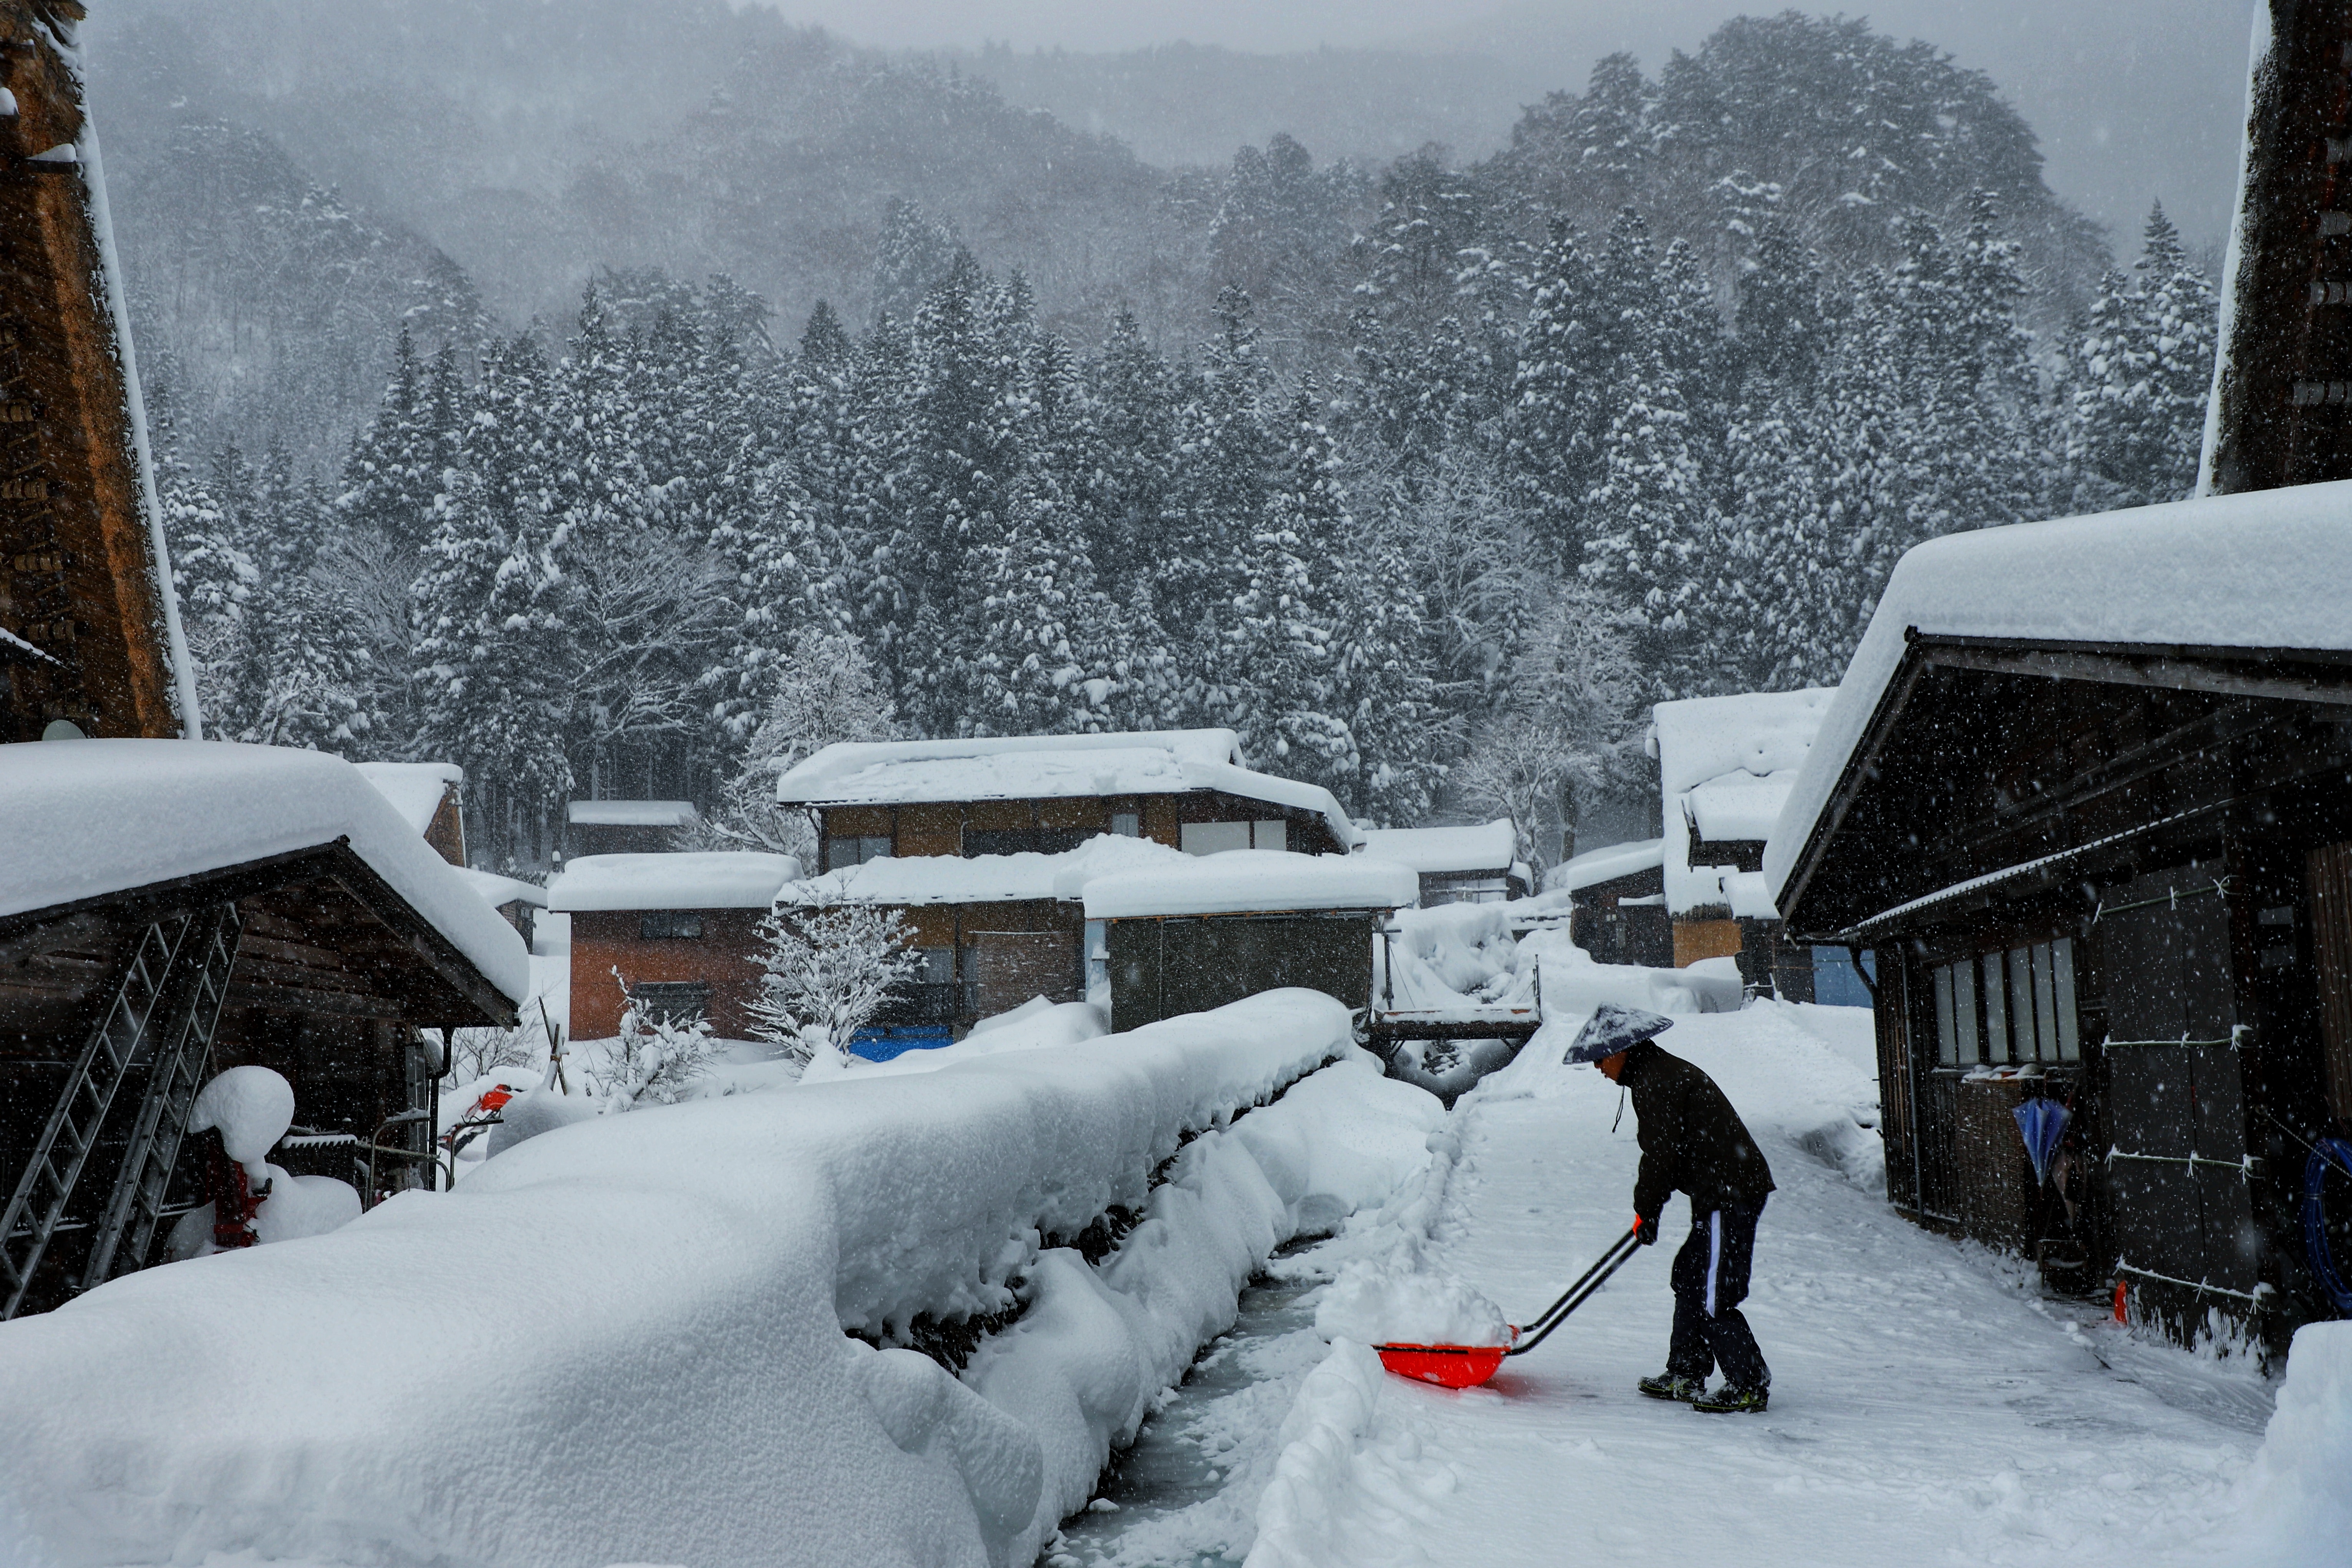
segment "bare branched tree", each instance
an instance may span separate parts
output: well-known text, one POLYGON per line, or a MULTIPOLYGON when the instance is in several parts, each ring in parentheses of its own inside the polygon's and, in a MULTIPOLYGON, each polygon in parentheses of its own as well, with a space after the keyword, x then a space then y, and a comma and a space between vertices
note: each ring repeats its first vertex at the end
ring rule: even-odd
POLYGON ((601 1067, 588 1069, 588 1081, 595 1093, 613 1101, 616 1110, 629 1110, 646 1103, 674 1104, 695 1081, 706 1074, 718 1048, 708 1024, 698 1016, 681 1023, 656 1014, 644 1004, 616 968, 612 971, 625 1003, 615 1044, 601 1067))

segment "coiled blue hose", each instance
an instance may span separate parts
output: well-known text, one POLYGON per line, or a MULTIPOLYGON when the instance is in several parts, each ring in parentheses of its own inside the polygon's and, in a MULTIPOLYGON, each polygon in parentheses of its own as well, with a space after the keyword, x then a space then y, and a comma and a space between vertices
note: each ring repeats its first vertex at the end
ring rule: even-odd
POLYGON ((2314 1275, 2331 1300, 2339 1316, 2352 1317, 2352 1284, 2348 1284, 2333 1259, 2326 1235, 2324 1207, 2324 1184, 2330 1166, 2352 1177, 2352 1142, 2337 1138, 2325 1138, 2315 1144, 2306 1165, 2305 1194, 2303 1215, 2308 1260, 2314 1275))

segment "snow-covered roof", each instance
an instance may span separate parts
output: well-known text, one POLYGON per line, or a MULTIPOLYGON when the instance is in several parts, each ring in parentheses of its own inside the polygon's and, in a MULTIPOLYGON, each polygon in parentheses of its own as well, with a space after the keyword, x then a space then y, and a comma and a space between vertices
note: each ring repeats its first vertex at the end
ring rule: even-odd
POLYGON ((1517 859, 1516 830, 1507 817, 1482 824, 1412 828, 1364 830, 1364 854, 1405 865, 1424 875, 1481 871, 1507 872, 1517 859))
POLYGON ((1085 911, 1088 920, 1314 910, 1391 910, 1414 905, 1419 894, 1419 877, 1410 867, 1366 856, 1310 856, 1274 850, 1233 850, 1141 870, 1097 878, 1084 886, 1085 911))
POLYGON ((698 814, 690 802, 681 801, 604 799, 570 801, 568 807, 568 822, 577 826, 677 827, 693 821, 698 814))
POLYGON ((1192 863, 1199 858, 1150 840, 1099 834, 1072 851, 1057 854, 1024 853, 995 856, 881 858, 784 886, 776 896, 777 903, 789 904, 827 896, 876 904, 913 906, 1061 899, 1075 901, 1093 879, 1121 872, 1141 871, 1192 863))
POLYGON ((547 908, 558 911, 596 911, 688 909, 768 908, 781 887, 800 876, 800 862, 793 856, 748 851, 616 854, 578 857, 569 861, 547 889, 547 908))
POLYGON ((1573 891, 1661 866, 1664 841, 1658 837, 1614 844, 1585 851, 1548 870, 1544 879, 1546 891, 1573 891))
MULTIPOLYGON (((1650 743, 1659 763, 1664 805, 1663 860, 1666 905, 1671 915, 1728 907, 1735 900, 1726 879, 1741 874, 1731 865, 1689 865, 1692 839, 1760 843, 1768 837, 1835 693, 1832 688, 1788 692, 1742 694, 1658 703, 1654 710, 1650 743)), ((1751 910, 1764 908, 1747 889, 1738 900, 1751 910)))
POLYGON ((453 868, 461 879, 493 909, 517 901, 539 908, 546 908, 549 899, 548 889, 529 881, 467 868, 453 868))
POLYGON ((352 763, 325 753, 293 749, 177 740, 121 739, 29 742, 0 746, 0 915, 17 914, 243 865, 263 858, 347 840, 350 847, 507 997, 519 1002, 529 993, 529 956, 520 940, 352 763))
POLYGON ((1362 834, 1327 789, 1248 769, 1232 729, 1202 730, 875 742, 843 742, 824 748, 779 776, 777 799, 786 805, 848 805, 1119 796, 1212 790, 1320 814, 1342 846, 1360 845, 1362 834))
POLYGON ((428 830, 450 786, 464 784, 463 768, 449 763, 355 763, 359 773, 392 804, 420 835, 428 830))
POLYGON ((1780 895, 1904 656, 1906 632, 2060 642, 2265 649, 2352 650, 2352 479, 2183 501, 2086 517, 1990 528, 1945 536, 1911 549, 1894 572, 1770 837, 1764 863, 1768 883, 1780 895))

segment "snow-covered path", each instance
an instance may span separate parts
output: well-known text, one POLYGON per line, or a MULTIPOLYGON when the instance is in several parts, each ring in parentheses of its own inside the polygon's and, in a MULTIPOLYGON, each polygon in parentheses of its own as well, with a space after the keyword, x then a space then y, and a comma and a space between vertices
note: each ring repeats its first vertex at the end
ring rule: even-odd
MULTIPOLYGON (((1353 1562, 1526 1563, 2135 1563, 2210 1560, 2196 1544, 2227 1511, 2227 1488, 2258 1445, 2270 1394, 2249 1373, 2130 1343, 2067 1305, 2048 1302, 1988 1256, 1909 1226, 1872 1193, 1791 1142, 1808 1114, 1783 1106, 1816 1051, 1786 1011, 1681 1018, 1663 1044, 1713 1071, 1760 1134, 1780 1185, 1760 1228, 1749 1317, 1775 1372, 1772 1409, 1763 1416, 1711 1416, 1638 1396, 1634 1380, 1663 1368, 1671 1311, 1667 1265, 1688 1215, 1677 1197, 1661 1237, 1538 1352, 1510 1363, 1490 1388, 1454 1394, 1385 1378, 1355 1468, 1363 1484, 1331 1496, 1331 1541, 1353 1562)), ((1426 1261, 1477 1283, 1516 1316, 1533 1314, 1627 1225, 1637 1152, 1631 1112, 1612 1135, 1617 1091, 1590 1069, 1517 1076, 1530 1094, 1474 1094, 1457 1114, 1462 1151, 1426 1261)))

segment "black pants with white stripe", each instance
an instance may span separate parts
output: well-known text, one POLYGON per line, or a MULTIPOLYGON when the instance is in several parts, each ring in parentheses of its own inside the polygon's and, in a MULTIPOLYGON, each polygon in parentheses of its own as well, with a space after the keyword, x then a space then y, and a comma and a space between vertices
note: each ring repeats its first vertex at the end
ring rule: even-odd
POLYGON ((1675 1303, 1667 1374, 1705 1380, 1719 1364, 1728 1385, 1759 1391, 1769 1386, 1771 1374, 1738 1305, 1748 1293, 1757 1226, 1763 1205, 1760 1202, 1752 1207, 1695 1212, 1691 1233, 1675 1258, 1671 1276, 1675 1303))

